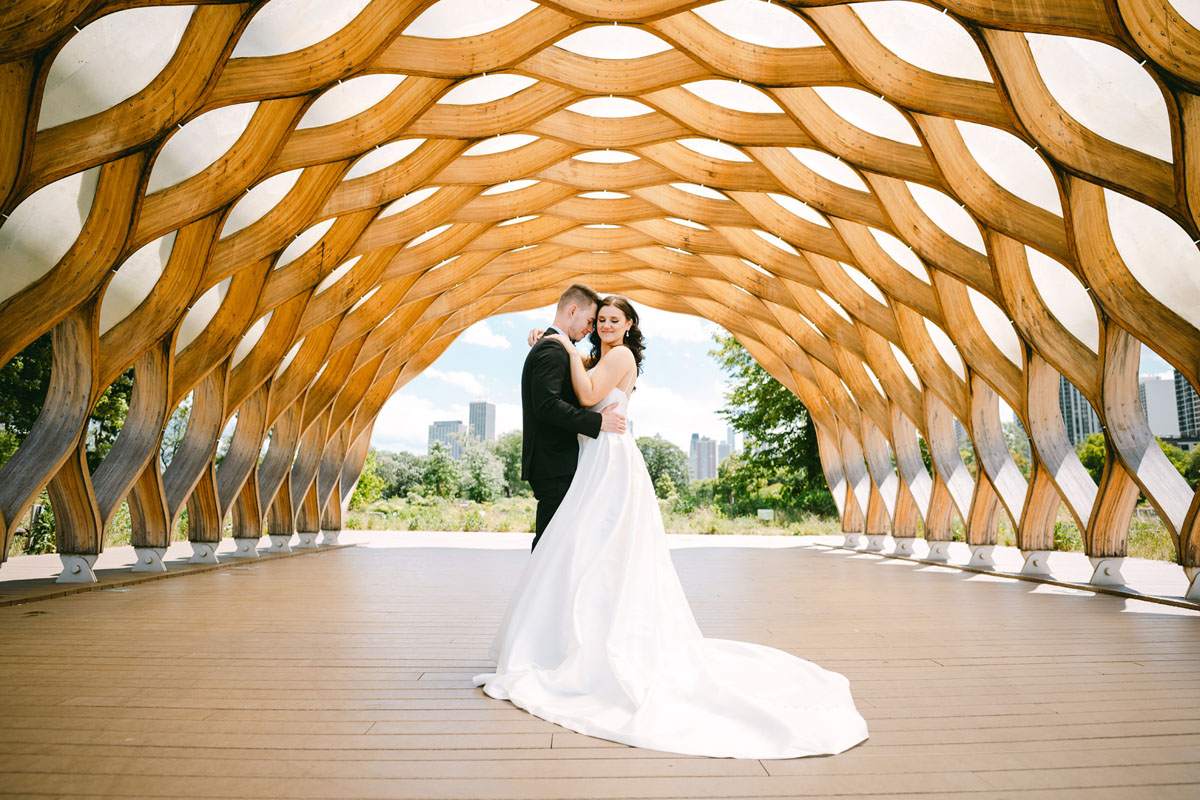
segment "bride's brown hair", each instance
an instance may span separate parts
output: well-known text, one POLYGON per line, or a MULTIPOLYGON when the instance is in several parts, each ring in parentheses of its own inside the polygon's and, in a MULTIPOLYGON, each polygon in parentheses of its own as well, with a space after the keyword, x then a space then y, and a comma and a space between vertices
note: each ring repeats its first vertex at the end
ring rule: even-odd
MULTIPOLYGON (((628 299, 619 295, 610 295, 601 300, 597 309, 597 316, 603 308, 614 307, 621 311, 632 324, 621 342, 630 349, 634 356, 639 375, 642 371, 643 352, 645 348, 645 341, 639 327, 639 317, 636 311, 628 299)), ((592 349, 586 363, 589 368, 598 363, 600 357, 601 341, 594 325, 593 330, 589 337, 592 349)))

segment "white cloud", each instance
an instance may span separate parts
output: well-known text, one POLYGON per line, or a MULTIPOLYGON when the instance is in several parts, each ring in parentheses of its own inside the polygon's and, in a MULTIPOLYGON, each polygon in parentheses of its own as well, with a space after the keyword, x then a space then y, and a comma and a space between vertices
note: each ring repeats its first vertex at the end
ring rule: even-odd
POLYGON ((455 404, 444 407, 437 406, 428 398, 405 392, 394 394, 385 404, 378 415, 372 434, 372 445, 378 449, 393 451, 405 450, 416 453, 425 453, 427 449, 429 425, 436 420, 460 420, 465 423, 468 419, 468 409, 466 404, 455 404))
POLYGON ((508 339, 492 330, 487 320, 483 320, 473 325, 464 332, 459 339, 465 343, 472 344, 494 349, 507 349, 512 345, 508 339))
POLYGON ((473 373, 462 371, 455 371, 445 372, 432 368, 427 368, 423 373, 428 376, 443 381, 453 386, 460 388, 473 395, 480 396, 484 394, 484 387, 473 373))
POLYGON ((540 308, 527 310, 520 312, 516 312, 515 316, 527 318, 543 324, 548 324, 553 321, 555 314, 555 306, 551 305, 540 308))
POLYGON ((714 334, 723 331, 720 327, 699 317, 668 312, 642 305, 636 306, 639 315, 641 330, 648 341, 662 341, 678 343, 709 343, 714 334))
POLYGON ((720 440, 724 440, 727 424, 715 411, 723 406, 722 394, 723 386, 711 385, 705 388, 689 387, 686 395, 672 388, 655 384, 644 376, 639 379, 629 405, 629 419, 634 422, 636 437, 652 436, 656 434, 688 451, 691 434, 696 433, 720 440))
MULTIPOLYGON (((401 392, 392 396, 382 408, 377 418, 372 434, 372 446, 379 450, 396 451, 404 450, 422 455, 427 452, 429 426, 435 421, 448 420, 459 420, 467 424, 469 411, 467 403, 455 403, 440 405, 426 397, 408 392, 401 392)), ((496 436, 522 428, 522 411, 519 403, 496 403, 496 436)))
POLYGON ((523 427, 522 408, 519 403, 496 403, 496 430, 497 436, 515 430, 519 430, 523 427))

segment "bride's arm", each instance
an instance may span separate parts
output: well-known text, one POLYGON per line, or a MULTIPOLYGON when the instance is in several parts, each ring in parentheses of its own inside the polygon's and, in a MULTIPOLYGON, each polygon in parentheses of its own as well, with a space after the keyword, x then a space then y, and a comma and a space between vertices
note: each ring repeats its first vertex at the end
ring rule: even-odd
POLYGON ((604 398, 617 384, 620 379, 637 367, 632 353, 627 347, 615 347, 601 359, 594 371, 589 375, 583 361, 583 356, 566 338, 559 335, 552 335, 566 348, 570 358, 571 381, 581 405, 585 406, 594 405, 604 398))

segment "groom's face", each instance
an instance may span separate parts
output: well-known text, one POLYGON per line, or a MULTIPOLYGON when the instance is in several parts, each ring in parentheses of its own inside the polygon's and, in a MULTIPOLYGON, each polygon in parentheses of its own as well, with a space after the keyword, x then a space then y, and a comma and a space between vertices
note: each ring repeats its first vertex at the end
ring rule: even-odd
POLYGON ((574 343, 579 341, 591 333, 597 310, 596 304, 589 304, 585 306, 573 306, 573 310, 568 319, 566 334, 574 343))

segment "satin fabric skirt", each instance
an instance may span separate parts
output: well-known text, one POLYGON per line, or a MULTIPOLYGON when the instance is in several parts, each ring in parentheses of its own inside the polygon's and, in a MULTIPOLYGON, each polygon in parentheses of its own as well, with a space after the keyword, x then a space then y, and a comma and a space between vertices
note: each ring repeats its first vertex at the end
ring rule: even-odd
POLYGON ((491 697, 509 700, 534 715, 583 734, 645 748, 694 755, 751 758, 784 758, 841 752, 867 738, 867 725, 855 708, 846 678, 782 651, 762 645, 702 637, 671 561, 658 503, 640 452, 631 435, 602 433, 596 440, 582 438, 579 468, 570 489, 526 565, 489 652, 497 670, 473 679, 491 697))

